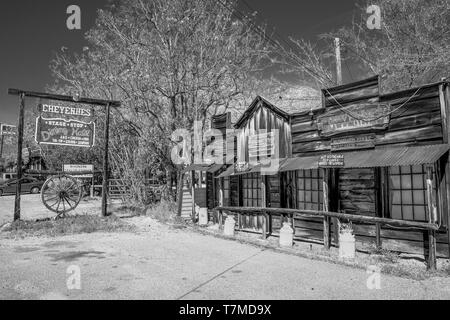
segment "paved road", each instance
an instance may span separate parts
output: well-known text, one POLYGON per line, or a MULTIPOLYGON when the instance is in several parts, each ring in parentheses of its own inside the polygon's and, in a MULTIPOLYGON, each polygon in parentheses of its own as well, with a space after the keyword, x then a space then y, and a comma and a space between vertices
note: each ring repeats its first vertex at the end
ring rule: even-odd
POLYGON ((381 275, 381 290, 369 290, 366 284, 368 276, 364 271, 342 266, 269 251, 251 246, 160 225, 152 220, 143 218, 149 230, 137 233, 76 235, 50 239, 0 240, 0 299, 245 299, 450 299, 450 279, 434 279, 420 282, 396 277, 381 275), (66 287, 70 276, 67 272, 70 265, 81 270, 81 290, 70 290, 66 287))

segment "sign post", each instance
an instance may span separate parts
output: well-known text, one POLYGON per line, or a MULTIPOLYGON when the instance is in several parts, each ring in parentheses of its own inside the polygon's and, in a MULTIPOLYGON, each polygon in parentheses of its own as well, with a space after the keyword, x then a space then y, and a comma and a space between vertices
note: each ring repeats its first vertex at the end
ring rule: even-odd
MULTIPOLYGON (((107 208, 106 194, 108 183, 108 165, 109 129, 110 107, 120 107, 121 103, 117 101, 73 97, 71 96, 54 94, 25 91, 17 89, 8 89, 8 95, 15 95, 20 97, 18 136, 17 169, 17 177, 18 181, 16 191, 14 216, 14 220, 20 220, 20 198, 21 188, 22 168, 21 164, 22 160, 23 134, 25 99, 27 97, 46 99, 75 103, 95 105, 106 107, 105 136, 105 147, 104 151, 103 176, 102 213, 105 217, 107 208)), ((60 108, 52 108, 43 106, 43 112, 59 113, 68 115, 87 116, 81 109, 64 107, 60 108)), ((74 145, 70 143, 79 139, 73 139, 66 145, 74 145)), ((76 146, 80 146, 77 142, 76 146)))

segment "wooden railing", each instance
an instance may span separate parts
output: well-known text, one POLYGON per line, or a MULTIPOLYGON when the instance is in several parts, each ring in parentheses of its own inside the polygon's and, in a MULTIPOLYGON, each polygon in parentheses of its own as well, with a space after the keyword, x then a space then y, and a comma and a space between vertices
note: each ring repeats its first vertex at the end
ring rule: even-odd
POLYGON ((387 225, 401 227, 406 227, 415 229, 428 231, 428 235, 429 239, 428 243, 429 247, 428 256, 428 267, 433 270, 436 269, 436 231, 440 228, 436 223, 431 223, 384 218, 333 212, 325 211, 303 210, 294 209, 276 208, 246 207, 218 207, 214 209, 218 215, 220 228, 223 224, 224 211, 242 214, 257 214, 263 216, 262 227, 262 235, 265 240, 269 234, 272 234, 271 225, 269 222, 273 215, 280 215, 284 217, 289 217, 293 219, 297 216, 318 217, 322 217, 324 226, 323 233, 323 242, 326 249, 331 248, 331 218, 343 219, 354 222, 359 222, 369 224, 374 224, 376 227, 376 240, 377 248, 381 248, 381 225, 387 225))

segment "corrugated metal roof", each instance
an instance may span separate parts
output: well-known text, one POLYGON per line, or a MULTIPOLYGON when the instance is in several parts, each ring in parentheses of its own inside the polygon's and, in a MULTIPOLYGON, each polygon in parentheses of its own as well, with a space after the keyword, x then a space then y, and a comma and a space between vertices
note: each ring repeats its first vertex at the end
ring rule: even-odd
POLYGON ((320 156, 312 156, 310 157, 302 157, 292 158, 286 159, 286 160, 280 167, 280 172, 282 172, 300 170, 314 169, 318 168, 318 164, 320 156))
MULTIPOLYGON (((440 144, 436 145, 432 145, 412 147, 400 147, 349 152, 343 152, 344 156, 345 168, 364 168, 383 167, 402 166, 428 164, 432 164, 439 160, 450 148, 448 144, 440 144)), ((311 156, 309 157, 288 158, 282 165, 280 169, 281 172, 290 171, 312 169, 317 169, 320 156, 311 156)))
POLYGON ((432 145, 412 147, 405 147, 381 149, 344 153, 345 157, 345 167, 350 168, 388 167, 393 166, 402 166, 428 164, 432 164, 439 160, 450 148, 448 144, 439 144, 437 145, 432 145))

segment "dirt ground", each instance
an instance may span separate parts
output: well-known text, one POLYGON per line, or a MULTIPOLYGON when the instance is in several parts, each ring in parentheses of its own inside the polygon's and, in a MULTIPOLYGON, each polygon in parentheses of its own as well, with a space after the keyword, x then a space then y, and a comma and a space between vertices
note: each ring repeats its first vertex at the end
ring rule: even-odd
POLYGON ((262 300, 273 299, 450 299, 450 278, 433 277, 420 281, 390 275, 380 274, 377 287, 367 285, 375 278, 365 270, 278 252, 258 246, 219 238, 177 225, 166 225, 146 216, 124 219, 138 228, 136 232, 104 233, 93 233, 50 238, 0 239, 0 299, 191 299, 195 300, 224 299, 262 300), (75 289, 70 286, 72 270, 79 270, 80 287, 75 289))
MULTIPOLYGON (((39 194, 25 194, 21 196, 21 219, 26 220, 32 220, 50 218, 55 216, 55 214, 47 209, 42 202, 39 194)), ((15 196, 0 196, 0 226, 8 222, 12 222, 14 209, 15 196)), ((76 214, 96 214, 100 212, 101 204, 101 198, 95 198, 97 199, 86 201, 82 200, 76 209, 71 213, 76 214)), ((114 201, 111 205, 117 205, 118 201, 114 201)))

